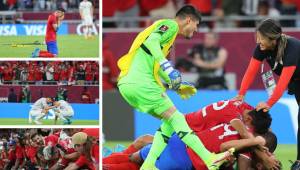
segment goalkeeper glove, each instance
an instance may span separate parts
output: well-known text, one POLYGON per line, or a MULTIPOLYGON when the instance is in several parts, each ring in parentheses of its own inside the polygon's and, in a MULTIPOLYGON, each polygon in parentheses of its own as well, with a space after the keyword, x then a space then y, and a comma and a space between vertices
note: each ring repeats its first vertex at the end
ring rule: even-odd
POLYGON ((181 80, 182 82, 181 73, 179 71, 173 68, 171 62, 165 59, 161 63, 160 61, 160 66, 165 73, 167 74, 170 79, 170 81, 169 88, 175 90, 176 92, 180 86, 181 80))
POLYGON ((197 90, 191 83, 187 82, 186 83, 185 81, 181 83, 177 91, 176 91, 179 96, 183 99, 187 99, 196 94, 197 90))

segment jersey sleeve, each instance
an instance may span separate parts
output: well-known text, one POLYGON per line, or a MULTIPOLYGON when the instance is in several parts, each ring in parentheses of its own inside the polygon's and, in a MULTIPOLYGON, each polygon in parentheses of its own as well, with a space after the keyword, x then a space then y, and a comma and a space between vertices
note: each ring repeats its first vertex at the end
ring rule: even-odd
POLYGON ((287 66, 283 68, 282 72, 277 85, 273 93, 267 102, 267 104, 271 107, 278 101, 283 94, 284 92, 287 88, 288 84, 290 81, 296 69, 296 66, 287 66))
POLYGON ((159 76, 166 82, 164 83, 170 84, 171 81, 167 74, 165 74, 165 72, 160 68, 158 72, 159 76))
POLYGON ((246 71, 242 80, 241 85, 239 92, 239 95, 245 95, 248 89, 254 80, 254 79, 256 75, 259 70, 260 64, 261 66, 262 61, 259 60, 254 57, 252 57, 250 61, 250 63, 246 71))
POLYGON ((163 45, 171 40, 176 35, 178 28, 178 26, 176 22, 172 20, 167 20, 163 21, 159 24, 157 26, 145 41, 144 44, 150 51, 153 56, 155 60, 155 61, 159 62, 159 63, 165 59, 165 57, 162 50, 163 45))

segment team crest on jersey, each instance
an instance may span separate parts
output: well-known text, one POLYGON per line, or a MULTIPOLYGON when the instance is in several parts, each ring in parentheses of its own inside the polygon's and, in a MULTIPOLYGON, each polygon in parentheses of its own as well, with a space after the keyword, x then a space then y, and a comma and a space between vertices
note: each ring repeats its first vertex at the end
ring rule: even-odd
POLYGON ((160 26, 159 30, 163 32, 166 32, 169 28, 169 27, 165 25, 161 25, 163 26, 160 26))

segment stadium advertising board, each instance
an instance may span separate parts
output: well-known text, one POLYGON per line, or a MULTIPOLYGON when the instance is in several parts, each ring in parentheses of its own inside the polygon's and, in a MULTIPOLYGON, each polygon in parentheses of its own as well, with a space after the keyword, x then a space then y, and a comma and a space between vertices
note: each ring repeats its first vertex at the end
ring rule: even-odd
MULTIPOLYGON (((83 32, 84 28, 82 23, 78 24, 69 24, 68 26, 68 30, 69 34, 72 34, 83 35, 83 32)), ((92 34, 97 35, 99 34, 99 23, 93 25, 92 34)))
MULTIPOLYGON (((278 138, 278 143, 283 144, 296 144, 297 123, 297 119, 298 107, 294 97, 290 95, 284 94, 277 104, 274 105, 270 112, 273 120, 271 125, 272 131, 274 131, 278 138)), ((169 90, 168 94, 176 106, 181 112, 185 113, 189 113, 198 110, 206 105, 213 103, 217 101, 229 99, 233 98, 237 93, 236 91, 199 91, 195 96, 188 100, 181 100, 175 92, 169 90)), ((150 133, 150 134, 154 134, 155 130, 160 126, 160 121, 146 114, 140 113, 136 110, 134 114, 135 120, 135 138, 142 135, 150 133)), ((246 101, 253 106, 256 106, 257 102, 264 101, 267 99, 267 92, 260 90, 252 90, 247 93, 245 102, 246 101)))
MULTIPOLYGON (((46 24, 1 24, 0 27, 0 36, 18 36, 22 35, 27 36, 32 35, 36 36, 41 35, 45 35, 46 29, 46 24)), ((68 34, 68 24, 63 23, 59 28, 58 33, 59 35, 63 35, 68 34)))

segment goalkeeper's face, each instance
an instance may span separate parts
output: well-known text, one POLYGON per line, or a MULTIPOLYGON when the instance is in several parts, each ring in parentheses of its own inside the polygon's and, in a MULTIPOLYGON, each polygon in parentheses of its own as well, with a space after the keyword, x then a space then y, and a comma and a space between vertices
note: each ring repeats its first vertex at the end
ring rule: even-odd
POLYGON ((194 33, 195 32, 197 31, 199 23, 199 21, 194 19, 191 17, 187 17, 185 20, 185 24, 183 26, 182 31, 182 35, 187 39, 191 39, 193 37, 194 33))

